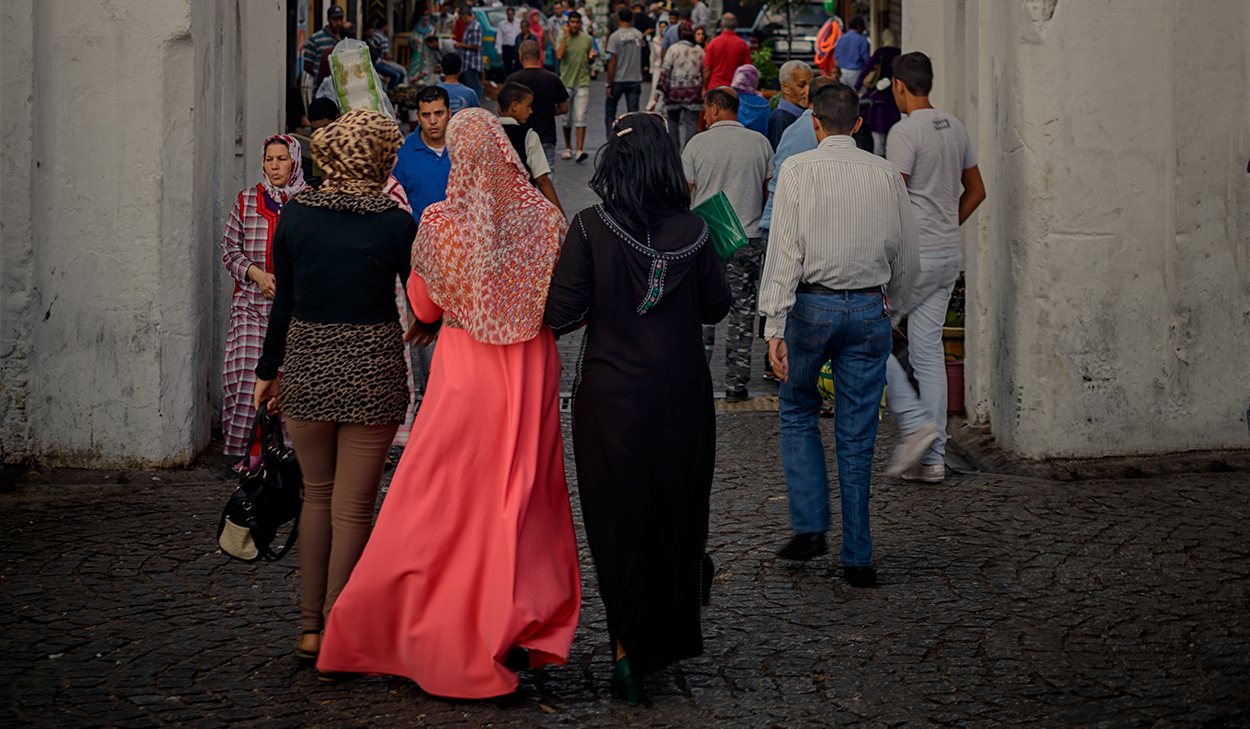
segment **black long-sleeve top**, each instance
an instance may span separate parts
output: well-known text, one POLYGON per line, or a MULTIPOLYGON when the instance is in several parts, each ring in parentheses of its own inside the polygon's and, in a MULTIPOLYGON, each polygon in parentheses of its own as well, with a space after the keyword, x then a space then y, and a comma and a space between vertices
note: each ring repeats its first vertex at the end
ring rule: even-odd
POLYGON ((416 234, 416 223, 410 214, 396 207, 379 213, 361 214, 308 206, 294 200, 285 204, 272 240, 273 270, 276 291, 262 354, 255 371, 259 379, 274 380, 285 355, 286 338, 292 316, 308 322, 372 324, 397 319, 394 281, 397 273, 406 284, 410 267, 410 249, 416 234))

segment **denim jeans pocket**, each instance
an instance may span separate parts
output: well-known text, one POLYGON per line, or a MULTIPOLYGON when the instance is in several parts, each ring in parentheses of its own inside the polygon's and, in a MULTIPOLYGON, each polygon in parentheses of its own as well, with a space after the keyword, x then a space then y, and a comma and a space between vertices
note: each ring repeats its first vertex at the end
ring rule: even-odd
POLYGON ((863 320, 866 340, 875 352, 880 351, 887 353, 892 349, 892 324, 889 316, 879 318, 863 320))
POLYGON ((831 322, 825 321, 813 321, 814 315, 819 315, 819 311, 803 307, 806 318, 800 312, 800 307, 795 307, 788 316, 788 323, 789 333, 794 337, 793 342, 796 347, 805 348, 811 351, 823 351, 826 345, 831 322))

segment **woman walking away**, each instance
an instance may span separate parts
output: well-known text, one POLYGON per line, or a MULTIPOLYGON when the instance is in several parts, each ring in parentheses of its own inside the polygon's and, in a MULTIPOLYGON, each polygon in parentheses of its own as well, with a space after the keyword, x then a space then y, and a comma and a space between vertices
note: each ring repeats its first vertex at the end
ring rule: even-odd
POLYGON ((659 86, 663 94, 670 133, 680 152, 686 144, 697 132, 698 123, 703 107, 703 71, 704 49, 694 43, 694 30, 688 22, 682 22, 678 31, 679 41, 671 46, 664 54, 662 70, 659 86))
POLYGON ((304 192, 286 205, 273 239, 276 291, 271 321, 257 368, 256 404, 283 411, 303 475, 305 494, 300 520, 301 617, 302 633, 297 650, 303 658, 316 658, 325 621, 368 538, 385 457, 408 405, 408 388, 394 284, 396 274, 407 280, 409 251, 416 232, 415 222, 383 191, 403 138, 394 119, 372 110, 354 110, 313 134, 312 153, 326 177, 318 190, 304 192), (276 375, 285 358, 285 368, 280 387, 276 375))
POLYGON ((759 71, 753 64, 743 64, 736 69, 732 78, 731 87, 738 95, 739 105, 737 121, 746 127, 767 136, 767 128, 772 108, 768 100, 758 91, 759 71))
POLYGON ((543 307, 565 228, 564 217, 533 185, 496 117, 476 107, 455 114, 446 133, 451 166, 446 200, 428 207, 422 216, 407 292, 420 323, 443 321, 428 388, 367 548, 330 616, 318 667, 324 671, 408 676, 430 695, 475 699, 512 693, 518 685, 517 669, 565 663, 580 609, 580 573, 564 468, 558 406, 560 363, 551 330, 542 324, 543 307))
POLYGON ((611 694, 635 704, 644 699, 641 675, 702 652, 700 596, 711 576, 704 552, 715 455, 715 426, 711 378, 702 344, 702 325, 719 322, 728 312, 731 299, 723 265, 710 242, 703 219, 689 211, 690 198, 676 146, 657 114, 629 113, 616 122, 590 185, 605 202, 576 215, 570 227, 547 303, 545 319, 559 334, 587 324, 573 406, 573 435, 579 487, 588 540, 594 558, 615 660, 611 694))
MULTIPOLYGON (((264 141, 263 176, 261 182, 240 192, 227 221, 221 244, 222 255, 228 272, 236 282, 231 303, 231 318, 225 346, 222 428, 225 454, 244 457, 254 417, 253 394, 256 380, 254 372, 268 325, 275 288, 271 243, 280 213, 285 203, 307 187, 303 176, 300 143, 290 136, 275 134, 264 141)), ((238 467, 248 466, 246 458, 238 467)))

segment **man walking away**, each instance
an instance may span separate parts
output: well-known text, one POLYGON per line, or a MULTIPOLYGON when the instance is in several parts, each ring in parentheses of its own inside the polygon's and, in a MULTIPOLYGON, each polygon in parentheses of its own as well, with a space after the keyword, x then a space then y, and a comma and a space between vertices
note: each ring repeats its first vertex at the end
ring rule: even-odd
MULTIPOLYGON (((726 344, 726 402, 740 402, 748 398, 757 290, 764 251, 758 226, 766 197, 768 181, 774 175, 773 152, 766 139, 737 121, 738 95, 729 87, 718 87, 706 93, 704 112, 707 130, 694 136, 686 146, 682 159, 686 178, 692 189, 692 208, 721 191, 726 194, 748 237, 748 244, 736 252, 726 264, 726 276, 733 295, 726 344)), ((715 326, 704 326, 704 342, 709 363, 714 343, 715 326)))
POLYGON ((305 74, 316 75, 323 54, 326 50, 331 49, 344 38, 344 23, 345 14, 343 8, 338 6, 331 6, 327 13, 327 24, 320 30, 312 34, 305 43, 303 59, 303 67, 305 74))
POLYGON ((551 168, 537 133, 525 125, 531 117, 534 94, 527 86, 513 82, 506 82, 501 88, 497 97, 500 110, 500 121, 506 134, 529 174, 531 183, 564 214, 555 189, 550 179, 551 168))
POLYGON ((866 25, 862 16, 854 16, 850 21, 849 26, 850 30, 840 37, 835 48, 834 54, 836 64, 841 68, 842 76, 850 84, 855 84, 870 55, 869 49, 870 45, 868 40, 863 34, 866 25))
POLYGON ((589 156, 583 149, 590 92, 590 64, 594 55, 592 37, 583 31, 581 14, 570 12, 564 33, 557 49, 557 56, 561 64, 560 76, 569 97, 569 113, 565 116, 564 133, 566 145, 562 158, 567 160, 573 156, 571 149, 571 129, 576 129, 576 162, 582 162, 589 156))
POLYGON ((908 316, 908 355, 920 392, 913 389, 901 364, 892 354, 889 359, 887 398, 904 437, 886 474, 908 480, 935 483, 943 481, 946 434, 947 386, 944 351, 941 336, 950 297, 961 266, 959 227, 986 197, 968 134, 958 119, 931 106, 928 96, 933 82, 932 64, 924 54, 915 52, 896 57, 893 68, 893 94, 900 111, 908 115, 890 129, 886 145, 887 159, 904 178, 919 234, 920 273, 906 309, 899 306, 893 314, 908 316))
POLYGON ((642 76, 642 52, 645 41, 642 32, 632 27, 633 13, 627 8, 622 8, 617 14, 620 26, 608 39, 607 52, 610 56, 608 64, 605 109, 606 136, 610 136, 613 123, 615 119, 619 100, 624 97, 628 112, 635 112, 639 110, 642 76))
POLYGON ((482 48, 482 42, 483 34, 481 25, 476 19, 470 7, 466 6, 459 9, 459 16, 465 27, 462 37, 454 45, 460 55, 463 62, 463 67, 461 75, 461 83, 473 90, 479 100, 482 96, 482 75, 483 71, 482 48))
POLYGON ((449 53, 442 57, 442 68, 445 81, 436 85, 445 90, 450 97, 450 114, 453 115, 465 108, 479 107, 479 97, 475 91, 461 82, 462 62, 461 57, 455 53, 449 53))
MULTIPOLYGON (((786 129, 775 149, 774 165, 777 170, 790 156, 815 149, 818 144, 811 120, 811 101, 819 89, 838 82, 828 76, 818 76, 812 80, 805 93, 808 108, 786 129)), ((768 194, 759 225, 763 244, 767 250, 771 225, 772 211, 775 200, 777 177, 775 176, 768 182, 768 194)), ((765 379, 778 380, 772 369, 772 362, 767 362, 765 368, 765 379)), ((829 405, 822 404, 822 414, 831 414, 833 406, 829 405)))
POLYGON ((808 87, 813 75, 811 67, 805 62, 798 60, 791 60, 782 65, 778 72, 781 89, 781 98, 769 117, 767 138, 775 151, 783 133, 804 111, 804 106, 808 105, 808 87))
POLYGON ((731 13, 725 13, 720 20, 721 33, 707 44, 704 60, 703 77, 705 90, 732 84, 733 75, 738 67, 752 62, 749 45, 735 33, 737 25, 736 16, 731 13))
POLYGON ((522 69, 507 77, 507 81, 524 85, 533 92, 532 113, 526 126, 537 133, 550 169, 554 170, 556 135, 555 117, 567 113, 569 94, 558 76, 542 67, 541 50, 537 41, 527 40, 519 45, 518 54, 522 69))
POLYGON ((523 32, 522 22, 515 17, 515 9, 510 5, 506 10, 506 18, 501 22, 496 30, 495 49, 502 63, 505 76, 509 75, 519 69, 517 48, 523 32))
POLYGON ((760 312, 774 370, 783 381, 780 393, 781 448, 795 536, 778 554, 784 559, 804 560, 827 553, 825 534, 829 526, 828 480, 818 414, 822 400, 816 381, 823 363, 832 360, 836 390, 834 425, 843 522, 841 556, 845 578, 854 588, 876 585, 869 520, 870 474, 887 358, 891 349, 891 324, 881 289, 885 287, 890 302, 906 301, 919 264, 915 223, 903 180, 886 161, 858 148, 850 135, 859 127, 858 97, 848 85, 833 84, 821 89, 813 103, 813 122, 818 148, 789 158, 779 172, 770 238, 760 294, 760 312))

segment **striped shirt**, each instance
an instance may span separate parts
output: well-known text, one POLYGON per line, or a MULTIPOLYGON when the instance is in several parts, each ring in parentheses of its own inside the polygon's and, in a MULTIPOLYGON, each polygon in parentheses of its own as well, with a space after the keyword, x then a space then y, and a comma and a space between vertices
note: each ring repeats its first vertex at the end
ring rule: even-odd
POLYGON ((480 23, 475 18, 467 25, 461 42, 468 46, 477 46, 477 51, 470 48, 462 48, 458 49, 464 63, 464 67, 476 70, 480 74, 483 70, 483 61, 481 48, 483 37, 483 31, 480 23))
POLYGON ((886 160, 859 149, 849 135, 828 135, 816 149, 789 157, 780 169, 764 269, 759 294, 759 311, 764 320, 764 338, 784 337, 787 316, 794 304, 796 288, 802 282, 840 290, 885 286, 893 310, 904 311, 906 299, 919 269, 917 230, 906 187, 901 177, 886 160))
POLYGON ((333 48, 341 39, 331 35, 327 27, 312 34, 305 43, 304 62, 314 64, 314 75, 316 72, 316 68, 320 63, 323 52, 328 48, 333 48))

